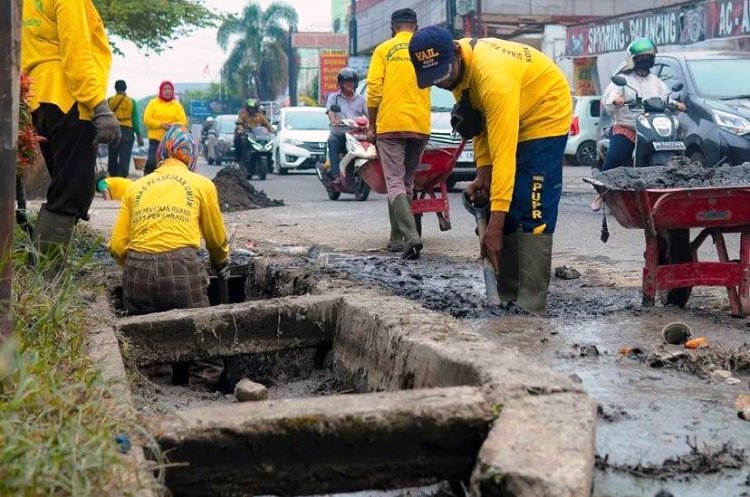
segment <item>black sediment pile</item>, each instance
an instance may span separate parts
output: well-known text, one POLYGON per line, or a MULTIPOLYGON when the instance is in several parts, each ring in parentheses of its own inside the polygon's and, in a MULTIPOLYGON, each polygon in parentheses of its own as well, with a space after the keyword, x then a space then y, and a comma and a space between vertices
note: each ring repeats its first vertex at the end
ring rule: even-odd
POLYGON ((218 191, 220 206, 222 212, 230 212, 278 206, 283 206, 283 200, 271 199, 261 190, 257 190, 246 178, 244 170, 233 166, 227 166, 219 171, 213 181, 218 191))
POLYGON ((750 162, 735 166, 723 165, 716 167, 704 167, 698 162, 691 162, 687 159, 675 159, 666 166, 654 167, 620 167, 603 172, 595 171, 593 178, 607 185, 610 189, 623 190, 635 190, 641 188, 654 189, 717 187, 740 186, 750 186, 750 162))

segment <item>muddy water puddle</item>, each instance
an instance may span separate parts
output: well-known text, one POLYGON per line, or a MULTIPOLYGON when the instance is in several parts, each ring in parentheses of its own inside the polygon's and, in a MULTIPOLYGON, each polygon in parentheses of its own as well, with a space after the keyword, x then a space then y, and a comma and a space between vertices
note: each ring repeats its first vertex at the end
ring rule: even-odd
POLYGON ((580 380, 588 393, 599 405, 599 421, 597 429, 597 451, 599 458, 594 493, 596 497, 653 496, 664 488, 679 497, 730 496, 750 495, 748 483, 750 450, 750 425, 737 418, 734 403, 737 395, 748 391, 748 377, 738 372, 734 376, 742 382, 734 385, 680 368, 649 366, 646 355, 681 350, 680 346, 662 346, 660 331, 665 324, 675 321, 686 321, 696 334, 705 335, 713 347, 724 350, 744 348, 747 336, 741 328, 742 322, 733 327, 694 317, 678 310, 658 309, 653 311, 641 311, 640 316, 624 313, 587 320, 549 320, 513 317, 465 321, 469 328, 508 347, 513 347, 547 364, 554 369, 580 380), (645 352, 627 357, 618 352, 624 347, 641 349, 645 352))

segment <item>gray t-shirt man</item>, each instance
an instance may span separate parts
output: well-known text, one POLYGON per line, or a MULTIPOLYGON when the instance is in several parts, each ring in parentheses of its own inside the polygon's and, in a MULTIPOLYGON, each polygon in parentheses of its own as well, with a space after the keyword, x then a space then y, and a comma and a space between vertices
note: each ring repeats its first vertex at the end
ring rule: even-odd
POLYGON ((364 97, 355 93, 350 99, 343 95, 342 90, 330 93, 327 99, 326 110, 332 122, 337 122, 343 119, 354 119, 354 118, 367 115, 366 104, 364 97), (341 107, 341 112, 335 113, 331 112, 331 106, 335 104, 341 107))

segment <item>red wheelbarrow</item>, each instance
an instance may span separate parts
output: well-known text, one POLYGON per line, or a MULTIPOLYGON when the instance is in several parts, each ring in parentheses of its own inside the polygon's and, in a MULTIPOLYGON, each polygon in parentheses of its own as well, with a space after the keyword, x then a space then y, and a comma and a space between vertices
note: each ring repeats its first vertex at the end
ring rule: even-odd
MULTIPOLYGON (((453 170, 466 143, 463 139, 456 148, 426 148, 415 174, 414 196, 411 202, 411 209, 415 219, 420 237, 422 230, 422 214, 432 212, 437 214, 440 231, 446 231, 451 229, 449 200, 446 181, 453 170)), ((377 158, 369 161, 358 169, 357 173, 376 192, 386 195, 387 191, 382 165, 377 158)))
POLYGON ((724 286, 727 290, 733 316, 747 316, 750 312, 750 186, 732 186, 668 189, 648 189, 626 190, 610 189, 601 182, 587 177, 586 182, 592 184, 603 197, 607 206, 620 224, 626 228, 644 229, 646 242, 645 262, 642 282, 644 306, 653 306, 658 291, 697 286, 724 286), (661 234, 670 230, 685 230, 691 228, 703 228, 689 244, 689 262, 660 264, 661 234), (719 262, 699 261, 697 251, 710 235, 717 249, 719 262), (740 233, 740 251, 738 260, 729 260, 724 235, 728 233, 740 233))

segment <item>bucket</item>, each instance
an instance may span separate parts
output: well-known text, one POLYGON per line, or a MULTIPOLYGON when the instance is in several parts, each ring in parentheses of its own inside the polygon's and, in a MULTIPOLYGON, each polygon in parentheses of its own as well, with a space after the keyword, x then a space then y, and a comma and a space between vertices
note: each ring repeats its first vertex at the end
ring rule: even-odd
POLYGON ((143 157, 134 157, 133 160, 135 169, 141 171, 145 168, 145 165, 147 161, 147 158, 143 157))

